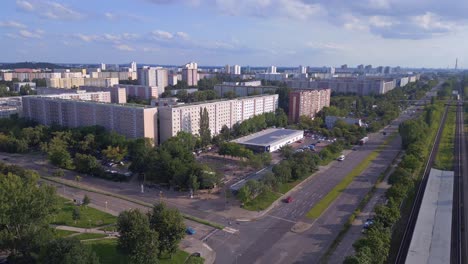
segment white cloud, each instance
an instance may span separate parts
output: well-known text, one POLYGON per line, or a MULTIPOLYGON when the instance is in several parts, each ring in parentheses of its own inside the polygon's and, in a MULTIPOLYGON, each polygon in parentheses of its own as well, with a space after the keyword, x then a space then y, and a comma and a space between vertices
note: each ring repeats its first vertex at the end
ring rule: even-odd
POLYGON ((340 51, 348 49, 344 46, 336 43, 330 42, 307 42, 306 45, 306 47, 315 49, 324 50, 340 51))
POLYGON ((17 7, 22 10, 24 11, 28 11, 29 12, 34 10, 34 6, 29 2, 24 0, 17 0, 16 3, 17 7))
POLYGON ((23 29, 18 32, 18 35, 24 38, 41 38, 43 33, 45 33, 41 30, 31 31, 24 29, 23 29))
POLYGON ((82 41, 89 42, 95 41, 99 39, 100 38, 96 35, 89 35, 78 33, 74 35, 76 37, 82 40, 82 41))
POLYGON ((169 32, 160 30, 156 30, 152 32, 153 36, 159 39, 171 39, 173 38, 173 34, 169 32))
POLYGON ((11 21, 0 21, 0 27, 4 27, 17 28, 22 28, 20 29, 26 28, 26 25, 23 24, 15 21, 9 20, 11 21))
POLYGON ((175 35, 183 39, 189 39, 189 35, 187 33, 183 32, 176 32, 175 35))
POLYGON ((108 12, 107 11, 104 15, 107 19, 112 20, 116 18, 117 16, 116 14, 108 12))
POLYGON ((414 16, 411 18, 412 22, 416 24, 418 26, 426 30, 436 30, 449 31, 453 29, 454 29, 455 25, 453 23, 447 22, 442 21, 440 17, 435 14, 430 12, 426 12, 424 15, 414 16))
POLYGON ((36 1, 17 0, 16 3, 17 7, 22 10, 27 12, 34 13, 39 16, 44 18, 56 20, 78 20, 84 18, 84 14, 81 13, 63 4, 57 2, 46 0, 34 0, 36 1))
POLYGON ((122 44, 118 45, 115 45, 114 47, 119 50, 124 51, 132 51, 136 50, 128 45, 122 44))
POLYGON ((389 27, 395 24, 390 17, 378 16, 371 16, 369 19, 369 23, 371 26, 380 27, 389 27))

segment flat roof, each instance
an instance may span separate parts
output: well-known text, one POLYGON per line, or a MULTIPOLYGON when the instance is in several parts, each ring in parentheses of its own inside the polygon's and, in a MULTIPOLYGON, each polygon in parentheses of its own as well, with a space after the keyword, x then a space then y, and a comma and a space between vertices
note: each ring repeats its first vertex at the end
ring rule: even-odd
POLYGON ((234 101, 242 99, 247 99, 263 97, 272 96, 279 96, 276 94, 262 94, 260 95, 256 95, 248 96, 233 98, 234 99, 224 98, 211 100, 195 102, 182 104, 181 105, 177 105, 163 106, 169 108, 173 108, 198 105, 213 103, 221 102, 234 101))
POLYGON ((450 263, 451 238, 452 220, 453 190, 454 171, 443 171, 435 169, 431 169, 429 177, 423 198, 407 257, 405 263, 418 263, 422 264, 429 263, 450 263))
POLYGON ((280 128, 270 128, 238 139, 231 141, 236 143, 248 145, 265 146, 269 146, 275 143, 285 139, 297 136, 299 133, 303 133, 303 130, 282 129, 280 128))

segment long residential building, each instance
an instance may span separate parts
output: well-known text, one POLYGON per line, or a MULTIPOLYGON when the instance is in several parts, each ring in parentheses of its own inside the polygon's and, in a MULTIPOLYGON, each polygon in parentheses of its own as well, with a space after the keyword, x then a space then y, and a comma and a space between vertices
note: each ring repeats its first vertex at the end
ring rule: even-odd
POLYGON ((113 104, 89 101, 69 100, 57 97, 47 96, 25 96, 23 99, 23 113, 24 117, 32 119, 42 124, 47 125, 57 124, 62 126, 71 127, 91 126, 98 125, 132 139, 144 137, 150 138, 157 142, 157 108, 113 104))
POLYGON ((277 86, 258 86, 227 84, 220 84, 214 86, 214 89, 219 96, 223 97, 228 93, 233 93, 237 96, 241 96, 241 97, 258 94, 273 93, 275 93, 278 88, 277 86))
POLYGON ((115 86, 116 87, 122 88, 126 90, 126 95, 136 97, 142 99, 151 99, 158 98, 160 94, 160 90, 159 87, 155 86, 137 85, 124 85, 120 84, 115 86))
POLYGON ((286 83, 290 88, 295 89, 306 89, 329 88, 334 92, 339 93, 350 93, 360 95, 362 96, 367 95, 373 95, 384 94, 396 87, 396 79, 369 78, 334 78, 330 79, 319 80, 315 81, 306 79, 307 80, 287 80, 286 83))
POLYGON ((289 113, 288 117, 290 121, 295 123, 299 122, 300 116, 307 116, 311 118, 314 118, 316 114, 320 111, 325 107, 329 107, 330 103, 331 89, 317 89, 313 90, 294 90, 289 93, 289 113))
POLYGON ((83 90, 87 92, 109 92, 111 97, 111 102, 114 103, 119 104, 123 104, 127 103, 127 93, 125 88, 118 85, 114 85, 116 86, 108 87, 87 86, 80 86, 80 90, 83 90))
POLYGON ((128 71, 126 72, 120 71, 122 72, 91 72, 90 75, 91 78, 116 78, 119 80, 136 80, 137 78, 137 72, 132 72, 128 71))
POLYGON ((217 135, 225 124, 229 129, 235 124, 248 119, 254 116, 269 112, 274 112, 278 107, 278 94, 272 95, 264 95, 239 98, 228 100, 220 100, 201 102, 189 104, 163 106, 158 108, 159 113, 160 131, 160 142, 163 142, 171 137, 176 135, 180 131, 184 131, 196 135, 199 133, 200 115, 200 111, 207 109, 209 116, 209 125, 212 135, 217 135))
POLYGON ((119 78, 50 78, 45 80, 48 87, 57 88, 63 88, 70 89, 74 87, 86 86, 109 87, 119 84, 119 78))

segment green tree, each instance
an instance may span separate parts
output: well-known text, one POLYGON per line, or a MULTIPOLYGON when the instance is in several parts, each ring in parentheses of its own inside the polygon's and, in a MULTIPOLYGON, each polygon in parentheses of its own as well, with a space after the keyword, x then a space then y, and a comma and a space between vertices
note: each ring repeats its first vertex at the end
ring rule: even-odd
POLYGON ((201 147, 205 147, 210 144, 211 140, 211 131, 209 127, 209 114, 206 108, 206 107, 202 109, 200 109, 200 124, 199 133, 201 141, 201 147))
POLYGON ((47 150, 48 157, 50 161, 52 164, 62 168, 68 169, 72 169, 73 167, 73 161, 70 154, 67 149, 68 147, 68 142, 63 139, 57 136, 55 136, 50 142, 48 145, 47 150))
POLYGON ((134 209, 129 211, 125 211, 119 214, 117 221, 117 229, 120 235, 118 239, 118 250, 124 254, 129 255, 131 262, 137 264, 151 264, 158 263, 158 232, 150 228, 149 217, 137 209, 134 209))
POLYGON ((95 157, 87 154, 83 154, 77 153, 75 156, 74 160, 74 164, 76 171, 84 173, 91 173, 95 171, 96 169, 100 167, 99 163, 95 157))
POLYGON ((122 148, 119 146, 114 147, 109 145, 107 148, 102 151, 103 154, 106 159, 111 161, 118 162, 122 160, 126 155, 127 154, 127 150, 126 148, 122 148))
POLYGON ((55 194, 55 188, 46 184, 38 185, 38 174, 26 172, 27 177, 21 177, 10 173, 6 174, 0 174, 0 250, 9 253, 11 258, 25 260, 27 264, 33 257, 34 252, 38 252, 40 245, 44 244, 52 236, 48 217, 57 211, 57 197, 55 194))
POLYGON ((73 211, 72 212, 72 218, 74 221, 76 225, 76 221, 80 219, 81 219, 81 213, 78 207, 74 207, 73 211))
POLYGON ((154 230, 157 230, 159 234, 159 253, 160 257, 163 253, 168 253, 171 257, 177 251, 179 243, 184 237, 186 228, 184 223, 184 219, 180 212, 176 209, 167 208, 165 204, 160 203, 154 205, 152 210, 149 214, 150 227, 154 230))
POLYGON ((84 198, 83 199, 83 205, 87 206, 88 205, 90 204, 91 200, 88 195, 85 194, 84 198))
POLYGON ((291 158, 294 152, 294 150, 292 146, 288 145, 285 145, 280 148, 280 152, 282 156, 284 159, 288 159, 291 158))
POLYGON ((88 247, 81 243, 78 239, 74 238, 59 238, 49 242, 45 247, 41 255, 41 263, 56 264, 99 264, 99 260, 95 253, 88 247))

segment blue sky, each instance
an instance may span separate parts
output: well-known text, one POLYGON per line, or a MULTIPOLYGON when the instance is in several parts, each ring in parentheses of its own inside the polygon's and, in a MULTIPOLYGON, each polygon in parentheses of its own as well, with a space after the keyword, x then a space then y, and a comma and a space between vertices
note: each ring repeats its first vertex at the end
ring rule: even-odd
POLYGON ((216 65, 233 64, 262 66, 266 65, 293 66, 299 65, 330 66, 366 64, 417 67, 453 67, 457 56, 462 67, 468 66, 468 16, 468 1, 463 0, 243 0, 17 0, 3 0, 0 12, 0 46, 3 50, 0 61, 33 61, 95 63, 123 63, 130 62, 179 65, 189 61, 195 61, 202 65, 216 65))

